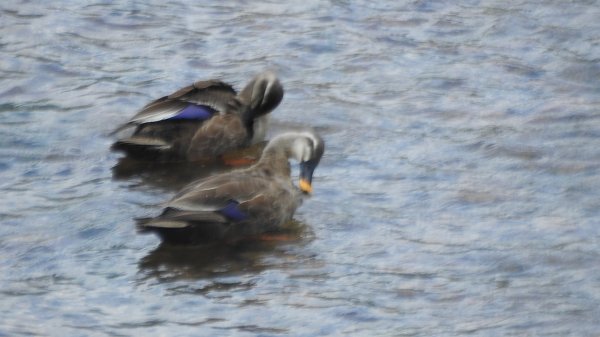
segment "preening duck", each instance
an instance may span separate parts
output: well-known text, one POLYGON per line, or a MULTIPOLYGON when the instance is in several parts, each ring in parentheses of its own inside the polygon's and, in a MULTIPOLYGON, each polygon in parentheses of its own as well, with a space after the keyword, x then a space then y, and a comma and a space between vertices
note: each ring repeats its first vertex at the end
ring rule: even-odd
POLYGON ((313 173, 324 152, 324 141, 318 134, 312 131, 283 133, 269 142, 257 163, 250 167, 216 175, 194 182, 184 188, 168 202, 162 214, 154 218, 138 219, 138 228, 143 232, 156 232, 164 242, 175 244, 201 244, 215 242, 236 242, 242 239, 280 230, 289 222, 305 196, 312 192, 312 181, 313 173), (300 164, 300 177, 298 187, 292 183, 289 159, 295 159, 300 164))
POLYGON ((126 123, 117 129, 115 133, 130 127, 136 127, 132 135, 119 140, 113 144, 113 149, 125 152, 127 156, 135 159, 159 162, 170 161, 203 161, 212 162, 219 159, 221 155, 249 146, 263 140, 266 133, 267 114, 276 108, 285 94, 281 84, 274 72, 266 71, 254 77, 238 95, 231 85, 218 80, 198 81, 171 94, 149 103, 126 123))

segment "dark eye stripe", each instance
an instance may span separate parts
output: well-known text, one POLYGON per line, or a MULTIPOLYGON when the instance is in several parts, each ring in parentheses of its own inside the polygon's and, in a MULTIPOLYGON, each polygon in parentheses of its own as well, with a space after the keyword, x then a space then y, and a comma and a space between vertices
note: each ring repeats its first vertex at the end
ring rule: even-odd
POLYGON ((309 158, 311 158, 313 157, 315 145, 313 139, 309 137, 306 137, 307 140, 309 145, 309 158))
POLYGON ((308 139, 309 145, 309 146, 311 149, 314 148, 315 145, 313 139, 309 137, 306 137, 307 141, 308 139))

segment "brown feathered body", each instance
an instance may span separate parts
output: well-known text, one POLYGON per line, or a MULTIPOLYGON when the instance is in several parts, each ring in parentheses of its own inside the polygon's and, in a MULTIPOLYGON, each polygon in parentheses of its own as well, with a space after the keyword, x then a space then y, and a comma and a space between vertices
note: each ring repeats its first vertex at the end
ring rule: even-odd
MULTIPOLYGON (((164 242, 175 244, 201 244, 215 242, 237 242, 238 240, 282 229, 289 222, 306 195, 292 183, 288 158, 293 157, 293 137, 278 137, 269 143, 258 162, 250 167, 216 175, 191 183, 174 196, 166 205, 162 214, 154 218, 139 219, 138 229, 157 233, 164 242)), ((322 150, 314 155, 320 158, 322 150)))
POLYGON ((175 161, 213 161, 223 154, 246 147, 263 139, 266 128, 266 115, 279 104, 283 96, 283 88, 273 73, 267 72, 257 75, 238 95, 232 86, 219 80, 198 81, 192 85, 183 88, 170 95, 158 99, 148 104, 124 125, 118 128, 116 132, 135 126, 132 134, 115 142, 112 149, 124 152, 131 158, 156 162, 175 161))

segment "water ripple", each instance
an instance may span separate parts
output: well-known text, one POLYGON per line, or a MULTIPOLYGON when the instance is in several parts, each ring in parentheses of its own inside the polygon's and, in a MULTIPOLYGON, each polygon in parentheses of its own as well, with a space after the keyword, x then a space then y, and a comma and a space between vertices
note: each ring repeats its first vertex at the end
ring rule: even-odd
POLYGON ((0 5, 0 113, 4 118, 0 130, 0 285, 4 312, 0 335, 243 335, 503 335, 595 335, 599 329, 598 242, 600 146, 598 42, 600 11, 593 1, 543 1, 507 3, 496 1, 323 2, 203 3, 168 2, 82 4, 68 0, 54 3, 8 2, 0 5), (315 193, 296 213, 297 229, 291 242, 253 244, 200 251, 160 246, 157 237, 136 234, 133 218, 157 213, 158 206, 189 180, 216 172, 191 166, 139 168, 110 153, 111 131, 149 101, 203 78, 222 78, 241 88, 253 74, 268 67, 278 72, 286 89, 286 98, 272 116, 272 134, 310 125, 326 138, 327 151, 315 175, 315 193))

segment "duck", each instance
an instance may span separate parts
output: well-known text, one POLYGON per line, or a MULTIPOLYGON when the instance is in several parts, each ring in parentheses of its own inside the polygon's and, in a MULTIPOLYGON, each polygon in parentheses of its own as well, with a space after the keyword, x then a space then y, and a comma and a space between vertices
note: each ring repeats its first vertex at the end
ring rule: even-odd
POLYGON ((142 233, 154 232, 160 237, 163 243, 174 245, 199 245, 215 243, 224 243, 229 244, 256 238, 283 230, 305 198, 312 194, 312 182, 313 174, 323 155, 325 147, 324 139, 313 130, 287 132, 270 139, 259 160, 250 167, 239 168, 195 181, 185 187, 166 203, 163 212, 156 217, 136 219, 138 231, 142 233), (293 184, 289 159, 299 162, 299 178, 298 185, 293 184))
POLYGON ((284 90, 276 74, 271 71, 265 71, 255 76, 238 94, 230 84, 216 79, 198 81, 173 93, 150 102, 128 121, 116 129, 113 134, 119 133, 126 129, 135 128, 131 135, 117 140, 112 146, 112 150, 124 152, 127 157, 138 160, 156 162, 197 161, 216 162, 225 154, 248 147, 263 141, 266 134, 268 114, 278 106, 283 98, 284 90))

